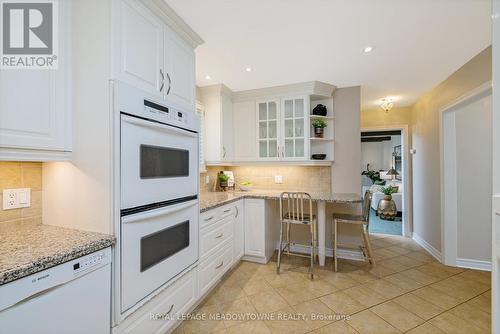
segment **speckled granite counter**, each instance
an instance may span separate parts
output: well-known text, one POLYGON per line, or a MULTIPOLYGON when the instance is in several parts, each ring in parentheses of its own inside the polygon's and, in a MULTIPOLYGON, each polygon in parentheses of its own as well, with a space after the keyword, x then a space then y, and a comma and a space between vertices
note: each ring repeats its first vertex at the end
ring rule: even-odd
POLYGON ((0 285, 7 283, 54 266, 108 247, 114 244, 115 240, 114 236, 46 225, 29 222, 0 223, 0 285))
MULTIPOLYGON (((255 189, 247 192, 238 191, 216 192, 202 192, 200 195, 200 212, 204 212, 211 209, 236 201, 243 198, 257 198, 278 200, 282 191, 276 190, 269 190, 255 189)), ((314 201, 320 201, 328 203, 343 203, 347 204, 360 203, 362 199, 361 199, 360 195, 352 193, 317 193, 309 192, 309 193, 314 201)))

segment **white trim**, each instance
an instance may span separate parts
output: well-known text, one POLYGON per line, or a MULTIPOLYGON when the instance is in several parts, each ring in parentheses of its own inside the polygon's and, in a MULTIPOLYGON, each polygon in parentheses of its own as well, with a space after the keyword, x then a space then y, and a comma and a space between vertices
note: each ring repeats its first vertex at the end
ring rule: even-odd
POLYGON ((271 160, 255 161, 255 159, 247 160, 231 161, 206 161, 205 165, 209 167, 212 166, 281 166, 285 165, 290 166, 331 166, 334 162, 330 160, 307 160, 299 161, 301 160, 293 161, 275 160, 271 160))
POLYGON ((455 119, 454 115, 447 114, 457 107, 467 102, 471 99, 492 89, 492 82, 488 81, 460 96, 456 99, 439 109, 439 119, 440 161, 440 188, 441 210, 440 214, 441 224, 441 241, 442 257, 444 264, 451 265, 458 265, 457 253, 458 245, 457 228, 458 220, 457 216, 456 171, 456 136, 455 119), (445 157, 445 144, 448 144, 446 152, 445 157))
POLYGON ((485 261, 469 259, 465 259, 457 258, 456 261, 456 266, 463 268, 486 271, 491 271, 492 269, 492 263, 489 261, 485 261))
POLYGON ((403 227, 403 236, 410 237, 413 230, 413 223, 412 219, 413 215, 413 209, 411 204, 412 192, 412 185, 410 181, 409 166, 410 156, 409 151, 410 147, 409 138, 409 130, 408 125, 402 124, 398 124, 394 125, 366 127, 361 128, 361 132, 369 132, 385 130, 401 130, 402 145, 403 151, 402 150, 403 158, 403 217, 402 221, 403 227))
POLYGON ((442 255, 440 251, 439 251, 431 245, 420 236, 414 232, 412 234, 412 239, 418 244, 422 247, 430 254, 436 259, 441 262, 442 255))
POLYGON ((0 148, 0 161, 40 161, 44 162, 49 161, 70 161, 72 157, 72 152, 66 151, 58 151, 35 149, 28 149, 6 148, 0 148))
POLYGON ((242 102, 256 100, 266 100, 271 98, 300 95, 310 95, 319 96, 327 98, 331 98, 337 88, 333 85, 317 81, 311 81, 307 82, 285 85, 262 88, 233 92, 233 102, 242 102))

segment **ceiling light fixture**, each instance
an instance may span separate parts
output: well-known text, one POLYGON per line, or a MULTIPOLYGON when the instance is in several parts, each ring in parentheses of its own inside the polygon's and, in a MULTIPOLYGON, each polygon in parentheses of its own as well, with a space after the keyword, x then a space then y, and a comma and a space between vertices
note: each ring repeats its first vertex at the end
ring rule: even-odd
POLYGON ((205 78, 207 80, 211 80, 211 76, 210 75, 206 75, 205 78))
POLYGON ((246 67, 245 70, 247 72, 251 72, 252 70, 252 68, 250 67, 246 67))
POLYGON ((367 46, 363 48, 363 53, 368 53, 372 52, 375 48, 375 46, 367 46))
POLYGON ((380 105, 381 108, 387 113, 392 109, 394 105, 393 103, 393 99, 391 98, 385 98, 381 100, 382 103, 380 105))

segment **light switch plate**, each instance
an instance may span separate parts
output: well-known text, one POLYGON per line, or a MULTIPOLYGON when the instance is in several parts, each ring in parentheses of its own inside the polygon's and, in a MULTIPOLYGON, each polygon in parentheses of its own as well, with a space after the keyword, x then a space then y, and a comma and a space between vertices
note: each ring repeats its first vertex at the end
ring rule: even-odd
POLYGON ((281 175, 275 175, 275 183, 278 184, 282 184, 283 182, 283 176, 281 175))
POLYGON ((31 188, 20 188, 16 189, 3 189, 3 210, 7 210, 21 208, 30 207, 31 203, 31 188))
POLYGON ((205 177, 205 184, 209 184, 210 182, 210 177, 211 176, 207 175, 205 177))

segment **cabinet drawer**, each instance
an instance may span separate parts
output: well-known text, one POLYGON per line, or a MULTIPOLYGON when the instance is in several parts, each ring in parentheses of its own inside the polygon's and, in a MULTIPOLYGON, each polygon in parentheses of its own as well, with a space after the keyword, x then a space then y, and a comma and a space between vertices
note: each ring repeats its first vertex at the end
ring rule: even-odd
POLYGON ((155 297, 141 308, 134 313, 131 317, 126 319, 124 324, 120 325, 122 331, 114 329, 112 333, 163 333, 175 324, 175 316, 188 312, 190 307, 197 301, 197 278, 195 269, 185 275, 172 285, 155 297), (122 325, 125 325, 123 329, 122 325))
POLYGON ((235 203, 232 203, 216 208, 210 210, 202 213, 200 216, 200 228, 210 225, 224 218, 235 214, 235 203))
POLYGON ((222 249, 211 257, 204 261, 202 261, 199 267, 199 288, 200 296, 203 296, 231 266, 233 258, 233 248, 231 243, 229 243, 222 249))
POLYGON ((231 217, 227 217, 202 230, 200 234, 200 252, 201 260, 211 255, 215 251, 221 247, 225 243, 233 237, 234 227, 233 229, 234 219, 231 217))

